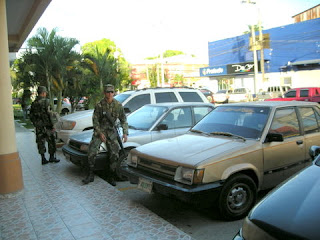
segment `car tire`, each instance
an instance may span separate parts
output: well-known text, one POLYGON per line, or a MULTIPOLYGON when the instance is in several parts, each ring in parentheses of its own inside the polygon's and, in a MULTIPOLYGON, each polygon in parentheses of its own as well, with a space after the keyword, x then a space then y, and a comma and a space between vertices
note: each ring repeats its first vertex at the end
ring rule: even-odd
POLYGON ((224 185, 220 194, 218 202, 219 206, 220 213, 223 218, 227 220, 236 220, 244 218, 249 212, 254 205, 256 201, 257 195, 257 187, 254 181, 248 176, 244 174, 236 174, 226 181, 224 185))

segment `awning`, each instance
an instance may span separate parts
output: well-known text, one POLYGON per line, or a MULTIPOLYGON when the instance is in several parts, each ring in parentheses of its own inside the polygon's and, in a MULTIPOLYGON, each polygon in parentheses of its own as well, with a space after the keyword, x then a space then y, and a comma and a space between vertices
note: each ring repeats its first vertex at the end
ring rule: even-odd
POLYGON ((293 62, 289 65, 295 65, 293 66, 298 65, 305 65, 314 64, 318 64, 320 63, 320 59, 314 59, 310 60, 306 60, 293 62))

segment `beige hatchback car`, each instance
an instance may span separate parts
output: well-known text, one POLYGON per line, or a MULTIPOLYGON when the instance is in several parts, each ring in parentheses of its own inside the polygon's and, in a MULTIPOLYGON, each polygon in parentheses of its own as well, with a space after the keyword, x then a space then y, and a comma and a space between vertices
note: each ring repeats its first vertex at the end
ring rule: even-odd
POLYGON ((157 192, 165 195, 174 196, 183 200, 199 203, 203 205, 207 203, 218 207, 223 218, 233 220, 245 217, 256 202, 256 197, 259 190, 272 188, 295 173, 311 163, 308 151, 311 146, 320 144, 320 111, 318 103, 296 102, 254 102, 222 105, 217 107, 193 127, 188 133, 178 137, 158 141, 144 145, 132 150, 128 157, 128 166, 122 167, 122 173, 128 177, 131 183, 136 183, 140 189, 150 192, 157 192))

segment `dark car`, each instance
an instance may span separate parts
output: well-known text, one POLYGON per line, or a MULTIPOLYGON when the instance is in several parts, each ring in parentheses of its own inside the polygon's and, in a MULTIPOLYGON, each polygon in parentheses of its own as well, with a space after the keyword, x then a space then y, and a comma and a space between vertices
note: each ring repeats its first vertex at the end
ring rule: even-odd
POLYGON ((320 147, 313 145, 310 149, 310 156, 315 159, 313 164, 292 177, 271 192, 255 206, 244 221, 242 228, 233 240, 239 240, 244 239, 248 240, 255 239, 263 239, 267 240, 276 239, 305 239, 316 240, 320 239, 320 232, 318 228, 318 224, 320 217, 320 147))

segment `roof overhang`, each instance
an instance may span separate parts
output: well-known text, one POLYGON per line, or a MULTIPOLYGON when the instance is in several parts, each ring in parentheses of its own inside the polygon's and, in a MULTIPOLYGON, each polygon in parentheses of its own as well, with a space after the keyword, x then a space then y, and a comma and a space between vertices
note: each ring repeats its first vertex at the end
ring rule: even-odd
POLYGON ((6 0, 7 27, 8 31, 9 52, 17 52, 21 47, 24 42, 48 6, 52 0, 6 0))

